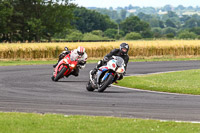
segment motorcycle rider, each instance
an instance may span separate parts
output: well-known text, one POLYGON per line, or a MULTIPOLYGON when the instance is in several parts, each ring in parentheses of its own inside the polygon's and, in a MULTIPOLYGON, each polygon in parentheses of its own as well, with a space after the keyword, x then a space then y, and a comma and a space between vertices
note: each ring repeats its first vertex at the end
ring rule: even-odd
MULTIPOLYGON (((129 59, 128 53, 129 49, 129 45, 126 43, 122 43, 121 42, 120 47, 119 49, 114 49, 108 54, 103 58, 105 59, 100 60, 97 65, 94 69, 90 71, 91 76, 92 75, 96 74, 96 73, 100 67, 104 65, 111 59, 112 59, 112 56, 119 56, 124 59, 125 67, 125 72, 126 70, 129 59)), ((123 79, 123 78, 123 76, 118 79, 119 80, 123 79)), ((125 76, 125 73, 124 74, 125 76)))
POLYGON ((85 48, 81 46, 78 47, 78 48, 71 51, 69 51, 67 47, 65 47, 65 51, 62 52, 59 56, 58 62, 54 65, 53 66, 54 68, 58 65, 59 61, 63 59, 67 54, 70 54, 70 57, 71 61, 75 61, 76 59, 78 62, 78 66, 80 66, 75 68, 77 69, 73 69, 75 70, 69 74, 71 75, 78 76, 79 72, 79 68, 82 69, 84 69, 86 65, 87 57, 87 53, 85 52, 85 48))

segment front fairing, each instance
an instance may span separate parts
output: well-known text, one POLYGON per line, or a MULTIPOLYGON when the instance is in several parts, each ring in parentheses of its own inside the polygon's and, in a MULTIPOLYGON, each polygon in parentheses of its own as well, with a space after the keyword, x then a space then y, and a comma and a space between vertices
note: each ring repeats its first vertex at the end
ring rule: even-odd
POLYGON ((54 71, 55 71, 54 76, 55 78, 58 72, 59 71, 64 67, 66 67, 68 69, 64 74, 64 76, 67 76, 71 71, 77 67, 77 61, 71 61, 69 54, 67 55, 61 60, 60 61, 54 71))
POLYGON ((98 85, 99 83, 104 81, 110 73, 111 74, 115 76, 113 77, 117 76, 116 78, 123 74, 125 72, 124 61, 121 57, 114 57, 113 59, 108 62, 107 63, 105 66, 100 67, 98 72, 97 73, 97 81, 98 85))
POLYGON ((117 68, 116 61, 117 60, 112 59, 114 60, 109 60, 111 61, 107 62, 106 66, 104 66, 100 67, 97 73, 97 82, 98 84, 106 79, 109 74, 113 74, 113 76, 117 68))

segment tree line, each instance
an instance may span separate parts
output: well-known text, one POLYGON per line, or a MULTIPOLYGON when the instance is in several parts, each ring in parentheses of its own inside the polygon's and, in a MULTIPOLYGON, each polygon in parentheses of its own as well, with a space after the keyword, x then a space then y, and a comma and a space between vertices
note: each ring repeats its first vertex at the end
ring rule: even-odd
POLYGON ((94 10, 87 9, 83 7, 79 7, 68 0, 4 0, 0 0, 0 42, 26 42, 26 41, 30 42, 35 41, 35 42, 46 41, 58 40, 73 41, 91 41, 121 39, 132 40, 148 38, 194 38, 192 39, 199 38, 200 32, 200 17, 197 15, 180 17, 175 13, 171 11, 164 15, 160 18, 157 16, 141 13, 137 15, 131 15, 127 18, 125 10, 121 10, 121 19, 113 19, 107 15, 106 15, 94 10))
POLYGON ((192 38, 193 39, 199 39, 200 37, 200 36, 199 32, 197 32, 200 28, 200 15, 199 17, 200 11, 200 7, 190 7, 192 6, 186 7, 180 5, 176 7, 173 7, 169 5, 160 8, 146 7, 140 8, 142 7, 134 7, 131 5, 128 6, 123 8, 121 7, 114 9, 111 6, 109 9, 103 8, 97 8, 93 7, 88 9, 96 10, 96 11, 109 16, 109 17, 117 23, 123 21, 128 18, 132 16, 136 16, 140 18, 142 21, 146 22, 150 25, 151 29, 151 34, 152 34, 151 38, 173 38, 188 39, 192 38))
POLYGON ((110 18, 109 16, 105 15, 102 14, 93 10, 89 10, 83 7, 76 7, 74 10, 74 15, 75 19, 71 23, 74 29, 65 31, 65 32, 57 34, 54 37, 58 39, 65 39, 71 41, 75 41, 80 40, 78 41, 95 40, 99 40, 120 39, 126 39, 126 35, 132 32, 134 32, 134 36, 141 38, 151 38, 152 36, 151 30, 149 25, 148 23, 143 21, 136 16, 133 16, 129 17, 123 21, 119 21, 118 23, 111 19, 110 18))
POLYGON ((31 40, 40 41, 42 38, 50 40, 57 33, 59 33, 63 31, 71 26, 71 21, 73 18, 73 9, 77 6, 72 3, 71 3, 67 0, 12 0, 0 0, 0 41, 10 41, 8 42, 19 41, 23 42, 26 41, 33 41, 31 40))

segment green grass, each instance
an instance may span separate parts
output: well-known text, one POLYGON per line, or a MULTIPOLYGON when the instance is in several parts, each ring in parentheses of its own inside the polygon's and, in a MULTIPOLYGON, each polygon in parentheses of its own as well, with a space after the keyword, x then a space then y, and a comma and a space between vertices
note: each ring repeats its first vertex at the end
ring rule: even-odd
POLYGON ((146 75, 140 76, 136 76, 126 77, 116 85, 132 88, 135 88, 147 90, 158 91, 165 92, 178 93, 189 94, 200 95, 200 69, 195 69, 197 70, 191 70, 175 72, 170 73, 158 74, 146 75))
MULTIPOLYGON (((25 65, 37 65, 50 64, 54 64, 58 61, 54 59, 55 60, 29 60, 19 59, 17 60, 0 60, 0 66, 8 66, 25 65)), ((200 60, 200 57, 185 58, 181 58, 165 57, 161 57, 145 58, 141 58, 137 57, 139 58, 130 59, 129 62, 142 62, 159 61, 183 61, 196 60, 200 60)), ((90 59, 86 62, 89 63, 96 63, 102 58, 97 58, 99 59, 90 59)))
POLYGON ((85 116, 67 116, 55 114, 47 114, 41 115, 43 114, 23 113, 0 113, 0 132, 3 133, 200 133, 200 124, 182 122, 182 123, 173 122, 171 121, 163 122, 156 120, 147 120, 139 119, 121 118, 107 117, 85 116))

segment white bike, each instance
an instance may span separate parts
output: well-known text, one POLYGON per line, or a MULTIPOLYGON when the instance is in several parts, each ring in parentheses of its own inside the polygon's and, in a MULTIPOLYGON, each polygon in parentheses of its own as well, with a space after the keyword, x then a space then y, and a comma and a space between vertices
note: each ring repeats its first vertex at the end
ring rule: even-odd
POLYGON ((99 91, 97 92, 102 92, 110 85, 118 80, 124 74, 125 70, 124 66, 125 66, 124 60, 121 57, 117 56, 113 56, 111 60, 107 62, 107 64, 99 68, 96 74, 95 75, 91 75, 90 73, 90 79, 86 87, 87 90, 90 91, 94 91, 96 89, 99 91))

